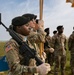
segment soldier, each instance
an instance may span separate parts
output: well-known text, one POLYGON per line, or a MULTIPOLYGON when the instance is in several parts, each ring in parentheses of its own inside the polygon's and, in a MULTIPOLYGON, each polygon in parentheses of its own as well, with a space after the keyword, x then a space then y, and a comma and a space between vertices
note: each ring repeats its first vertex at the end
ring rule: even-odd
POLYGON ((61 75, 66 75, 64 73, 65 69, 66 59, 66 40, 67 42, 66 37, 63 33, 63 29, 64 31, 63 25, 62 27, 61 25, 57 27, 57 31, 58 33, 53 36, 55 37, 52 37, 52 42, 54 50, 54 60, 55 64, 54 69, 54 75, 58 75, 59 67, 60 65, 61 71, 61 75))
MULTIPOLYGON (((33 75, 35 73, 40 73, 38 74, 43 75, 47 74, 50 68, 50 65, 46 63, 44 63, 38 66, 29 66, 29 65, 31 62, 30 63, 31 58, 29 61, 23 61, 27 59, 26 58, 22 56, 19 52, 19 49, 20 45, 12 38, 6 43, 5 48, 6 56, 9 66, 10 70, 8 75, 33 75), (26 62, 27 64, 27 65, 25 64, 26 62)), ((30 33, 30 27, 29 22, 30 20, 29 19, 24 17, 19 16, 14 18, 13 17, 12 22, 13 30, 19 35, 22 40, 27 43, 26 41, 28 40, 26 39, 25 39, 30 33)))
POLYGON ((48 34, 50 34, 49 28, 46 28, 45 31, 47 34, 45 38, 44 50, 45 50, 47 56, 47 60, 46 60, 52 67, 53 63, 54 57, 53 58, 54 54, 54 49, 50 46, 52 46, 52 37, 48 34))
POLYGON ((40 43, 43 43, 44 45, 46 33, 44 30, 44 21, 39 19, 36 19, 36 21, 35 30, 36 30, 39 35, 40 33, 41 32, 42 35, 40 36, 40 35, 38 36, 42 39, 40 40, 44 39, 44 41, 39 42, 35 43, 38 45, 39 51, 39 55, 41 55, 40 57, 43 61, 44 63, 46 58, 46 52, 45 54, 44 49, 43 47, 42 55, 40 53, 40 45, 41 47, 40 43), (40 37, 42 36, 43 36, 44 37, 40 37), (39 30, 40 28, 40 31, 39 30))
POLYGON ((45 59, 45 55, 43 56, 42 54, 41 58, 39 54, 40 54, 39 42, 40 44, 41 42, 44 43, 45 41, 45 36, 46 34, 43 29, 42 24, 43 26, 43 21, 35 18, 37 17, 37 16, 33 14, 29 13, 26 14, 22 15, 23 17, 30 18, 30 22, 29 23, 31 28, 31 32, 28 36, 28 42, 35 47, 37 52, 39 56, 43 61, 44 63, 45 59), (38 37, 38 39, 37 39, 34 37, 38 37), (33 40, 34 42, 35 43, 32 42, 33 40))
MULTIPOLYGON (((54 29, 52 38, 57 34, 57 30, 55 30, 54 29)), ((53 64, 54 62, 54 52, 53 54, 53 64)))
POLYGON ((74 30, 71 35, 69 37, 68 41, 68 45, 71 57, 70 62, 72 75, 74 75, 74 30))

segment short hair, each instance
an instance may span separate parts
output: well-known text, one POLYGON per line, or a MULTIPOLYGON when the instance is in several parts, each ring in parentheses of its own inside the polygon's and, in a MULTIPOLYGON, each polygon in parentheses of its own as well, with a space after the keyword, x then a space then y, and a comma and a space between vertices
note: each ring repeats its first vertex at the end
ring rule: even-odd
POLYGON ((58 32, 55 30, 54 29, 53 34, 56 34, 58 32))
POLYGON ((57 30, 65 27, 62 26, 64 25, 59 25, 61 26, 57 26, 57 30))

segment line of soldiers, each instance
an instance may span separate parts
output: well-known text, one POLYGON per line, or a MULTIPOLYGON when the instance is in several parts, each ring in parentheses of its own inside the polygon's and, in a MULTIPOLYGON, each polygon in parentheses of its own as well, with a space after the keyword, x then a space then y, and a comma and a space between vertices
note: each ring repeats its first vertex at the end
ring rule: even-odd
POLYGON ((64 29, 65 28, 61 25, 57 27, 57 32, 56 30, 54 31, 53 32, 54 35, 51 37, 49 34, 50 31, 48 27, 47 29, 46 27, 45 32, 47 32, 45 46, 45 50, 47 57, 46 63, 47 62, 52 66, 54 62, 54 75, 59 75, 59 72, 61 72, 61 75, 66 75, 65 71, 66 59, 67 56, 66 55, 67 45, 68 47, 70 52, 71 60, 70 58, 71 71, 71 75, 74 75, 74 30, 72 33, 69 37, 70 38, 66 38, 66 37, 63 33, 64 29), (68 41, 68 46, 67 44, 68 41))
POLYGON ((59 70, 59 66, 61 70, 61 75, 65 75, 64 72, 65 74, 64 70, 65 71, 66 57, 66 40, 67 42, 66 37, 63 33, 64 28, 63 27, 62 25, 61 25, 57 27, 57 33, 56 32, 56 31, 52 32, 57 34, 55 34, 53 35, 51 39, 50 35, 49 38, 47 37, 48 40, 47 41, 49 42, 50 48, 48 49, 54 48, 52 49, 54 49, 54 52, 51 52, 52 50, 51 51, 49 50, 49 53, 47 57, 48 59, 48 64, 49 62, 52 67, 53 63, 54 62, 55 62, 54 69, 54 75, 58 75, 59 70))
MULTIPOLYGON (((37 51, 36 52, 36 53, 38 57, 42 59, 42 60, 44 63, 45 55, 41 55, 43 56, 41 58, 39 54, 40 52, 39 47, 39 43, 44 43, 45 41, 45 36, 46 34, 43 29, 43 21, 41 20, 36 20, 37 16, 33 14, 27 13, 29 14, 25 14, 21 16, 18 16, 12 19, 11 23, 12 24, 8 27, 13 30, 19 35, 21 39, 29 45, 29 47, 37 51)), ((9 65, 10 70, 9 71, 8 75, 45 75, 51 70, 50 65, 50 64, 46 63, 40 64, 42 65, 37 66, 36 60, 33 58, 32 58, 29 60, 27 60, 27 57, 22 57, 24 56, 20 54, 19 50, 20 46, 14 39, 15 38, 11 38, 5 45, 5 50, 7 61, 9 65)))
MULTIPOLYGON (((72 75, 74 75, 74 31, 73 31, 71 35, 69 37, 68 42, 68 46, 70 53, 71 58, 70 59, 71 71, 72 75)), ((74 30, 74 26, 73 29, 74 30)))
MULTIPOLYGON (((65 35, 63 33, 64 27, 61 25, 57 27, 57 31, 53 31, 53 35, 54 34, 51 38, 50 35, 49 28, 46 28, 45 31, 43 27, 44 23, 43 20, 36 19, 37 17, 38 16, 30 13, 28 13, 21 16, 18 16, 12 19, 11 23, 12 24, 8 27, 13 30, 19 35, 22 40, 28 44, 30 48, 35 49, 37 53, 36 53, 37 55, 44 63, 38 66, 37 65, 36 60, 33 58, 29 60, 27 60, 27 58, 22 56, 19 52, 19 49, 20 45, 18 45, 18 44, 12 37, 5 45, 5 49, 6 57, 9 65, 10 71, 9 69, 8 75, 47 75, 49 71, 50 73, 51 71, 51 65, 52 67, 54 62, 55 63, 54 66, 54 75, 58 75, 59 69, 60 66, 61 74, 61 75, 65 75, 65 71, 66 57, 66 49, 67 51, 66 47, 67 39, 65 35), (40 49, 39 45, 40 43, 44 43, 44 53, 43 51, 41 58, 40 55, 40 49)), ((74 41, 73 43, 74 37, 74 31, 73 33, 69 39, 69 50, 72 51, 73 51, 74 47, 73 49, 74 41)), ((73 73, 72 75, 74 74, 73 63, 73 52, 71 52, 71 59, 72 73, 73 73)))

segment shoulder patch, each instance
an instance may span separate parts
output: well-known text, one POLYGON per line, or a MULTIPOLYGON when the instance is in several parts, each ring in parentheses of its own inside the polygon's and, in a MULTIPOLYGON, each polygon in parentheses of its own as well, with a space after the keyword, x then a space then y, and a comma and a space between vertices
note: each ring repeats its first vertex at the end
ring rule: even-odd
POLYGON ((5 49, 6 52, 10 51, 12 48, 11 44, 10 46, 9 44, 5 49))

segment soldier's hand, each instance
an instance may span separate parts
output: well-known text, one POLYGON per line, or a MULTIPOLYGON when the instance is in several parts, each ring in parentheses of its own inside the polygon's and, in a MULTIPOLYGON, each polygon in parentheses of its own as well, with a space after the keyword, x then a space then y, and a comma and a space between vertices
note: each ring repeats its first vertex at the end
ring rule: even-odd
POLYGON ((54 48, 49 48, 49 52, 52 53, 54 52, 54 48))
POLYGON ((43 20, 39 20, 39 24, 38 22, 39 28, 44 29, 44 21, 43 20))
POLYGON ((49 64, 48 63, 45 63, 41 64, 41 65, 37 67, 37 70, 40 75, 46 75, 51 69, 49 64))

